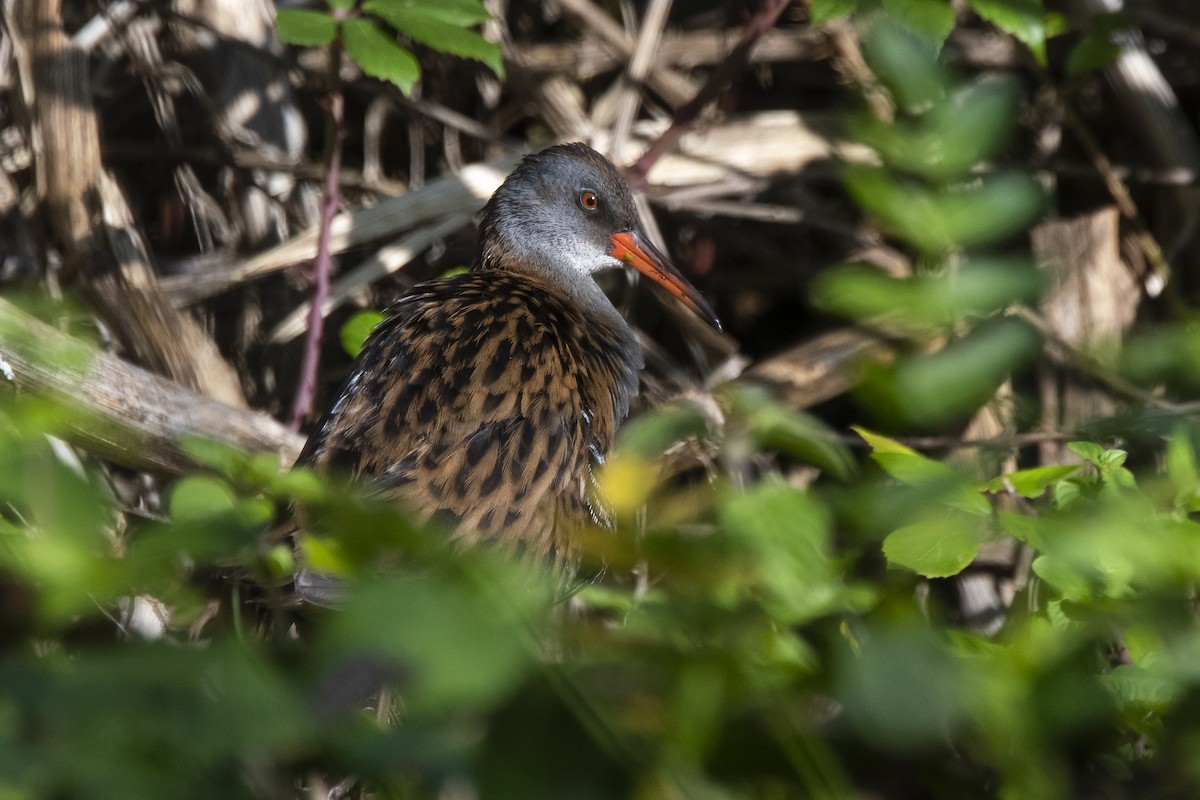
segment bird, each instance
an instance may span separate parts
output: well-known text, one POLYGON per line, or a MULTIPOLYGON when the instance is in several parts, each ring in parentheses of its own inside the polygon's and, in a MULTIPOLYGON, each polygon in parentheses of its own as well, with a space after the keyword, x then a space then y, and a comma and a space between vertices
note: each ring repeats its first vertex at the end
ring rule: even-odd
POLYGON ((559 560, 572 556, 579 525, 610 525, 609 515, 596 494, 596 477, 637 392, 645 359, 634 331, 594 280, 596 273, 632 268, 653 281, 718 330, 721 322, 700 293, 647 238, 639 225, 632 194, 620 171, 604 156, 582 143, 569 143, 525 156, 479 213, 479 252, 468 272, 416 285, 391 305, 366 340, 339 394, 312 432, 297 463, 322 471, 338 470, 373 492, 397 499, 425 517, 448 523, 455 536, 469 542, 488 541, 559 560))

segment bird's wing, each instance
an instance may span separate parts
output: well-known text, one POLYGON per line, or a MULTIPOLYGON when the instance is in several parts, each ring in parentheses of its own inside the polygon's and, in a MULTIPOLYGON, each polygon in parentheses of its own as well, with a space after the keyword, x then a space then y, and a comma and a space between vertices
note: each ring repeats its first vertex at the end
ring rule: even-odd
POLYGON ((403 299, 372 333, 343 391, 306 446, 301 462, 348 471, 385 493, 400 496, 427 514, 449 517, 464 533, 520 543, 536 552, 553 552, 563 547, 555 538, 556 497, 583 485, 588 469, 592 414, 585 411, 578 387, 578 366, 561 340, 562 324, 546 324, 543 305, 493 291, 471 292, 468 275, 451 292, 449 282, 436 283, 403 299))

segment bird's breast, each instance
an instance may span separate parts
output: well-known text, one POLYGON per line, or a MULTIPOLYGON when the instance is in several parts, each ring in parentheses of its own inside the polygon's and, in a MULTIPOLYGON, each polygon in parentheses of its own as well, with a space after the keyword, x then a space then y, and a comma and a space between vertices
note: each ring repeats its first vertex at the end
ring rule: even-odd
POLYGON ((589 313, 550 287, 517 275, 477 272, 420 286, 396 304, 369 338, 341 395, 310 440, 304 458, 316 464, 339 464, 386 491, 396 493, 425 512, 451 516, 470 535, 522 542, 536 551, 560 551, 565 546, 554 537, 562 508, 577 509, 598 517, 586 493, 594 463, 604 458, 637 390, 642 354, 633 333, 614 311, 611 317, 589 313))

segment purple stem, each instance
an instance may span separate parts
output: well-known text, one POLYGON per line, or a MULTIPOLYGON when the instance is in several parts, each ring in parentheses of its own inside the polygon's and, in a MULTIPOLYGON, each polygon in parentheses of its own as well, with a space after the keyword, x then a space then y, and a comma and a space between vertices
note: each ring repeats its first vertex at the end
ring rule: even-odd
POLYGON ((324 322, 323 307, 329 296, 333 260, 330 250, 330 242, 332 222, 341 206, 339 180, 342 155, 342 143, 345 137, 344 116, 344 98, 341 90, 339 72, 342 48, 340 35, 330 44, 329 59, 329 92, 325 102, 328 139, 325 188, 321 200, 321 224, 318 236, 317 252, 312 263, 313 293, 299 381, 287 425, 292 430, 297 430, 311 411, 316 393, 317 379, 324 322))

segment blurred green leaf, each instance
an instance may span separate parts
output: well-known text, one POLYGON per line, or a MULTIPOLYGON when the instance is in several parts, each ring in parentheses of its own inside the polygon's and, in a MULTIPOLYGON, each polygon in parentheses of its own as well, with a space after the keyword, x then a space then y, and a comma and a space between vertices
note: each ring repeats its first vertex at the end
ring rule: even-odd
POLYGON ((993 259, 971 259, 957 268, 953 274, 923 275, 910 278, 895 278, 874 267, 850 265, 828 270, 817 277, 811 289, 814 302, 825 310, 858 319, 883 319, 918 328, 947 326, 960 321, 965 317, 983 315, 1000 310, 1015 302, 1031 302, 1039 296, 1043 281, 1042 273, 1026 261, 993 259))
POLYGON ((339 333, 341 344, 346 353, 355 358, 360 354, 369 335, 385 317, 381 312, 374 310, 363 310, 355 313, 341 327, 339 333))
POLYGON ((945 502, 950 506, 977 516, 985 516, 991 514, 991 505, 970 480, 956 472, 947 465, 924 456, 897 442, 859 427, 853 429, 873 447, 871 458, 890 476, 907 485, 919 487, 933 487, 945 491, 945 502))
POLYGON ((917 626, 881 627, 870 629, 857 656, 845 656, 836 672, 838 680, 834 695, 842 705, 847 721, 862 738, 885 751, 899 753, 930 750, 951 733, 966 713, 962 703, 966 697, 962 666, 934 633, 917 626))
MULTIPOLYGON (((921 18, 923 12, 928 11, 929 35, 922 37, 911 33, 911 26, 900 26, 888 15, 876 15, 862 42, 863 53, 869 65, 882 82, 888 87, 900 108, 908 113, 921 112, 943 97, 950 83, 950 75, 936 58, 945 35, 939 38, 938 31, 943 29, 948 33, 953 24, 953 13, 948 3, 940 3, 935 0, 926 0, 913 8, 913 18, 921 18)), ((905 0, 892 0, 893 5, 902 5, 905 0)))
POLYGON ((1026 45, 1034 56, 1038 64, 1045 65, 1046 61, 1045 41, 1048 36, 1042 0, 966 0, 973 10, 984 19, 994 24, 1002 30, 1012 35, 1026 45))
POLYGON ((1101 684, 1110 691, 1121 705, 1142 707, 1149 706, 1160 710, 1164 709, 1178 697, 1183 687, 1160 671, 1147 669, 1133 664, 1120 664, 1115 667, 1111 673, 1099 677, 1101 684))
POLYGON ((421 74, 420 65, 410 52, 396 42, 393 36, 383 31, 373 21, 363 18, 342 21, 342 32, 347 52, 365 74, 394 83, 403 93, 409 93, 421 74))
POLYGON ((830 539, 828 514, 807 494, 775 482, 763 482, 746 494, 733 497, 723 504, 720 511, 721 527, 749 544, 758 553, 752 568, 758 576, 762 590, 761 600, 773 616, 790 624, 807 621, 837 608, 846 602, 840 581, 836 580, 829 552, 830 539))
POLYGON ((1126 31, 1134 26, 1130 19, 1122 14, 1104 13, 1090 16, 1087 22, 1091 29, 1089 33, 1077 42, 1068 55, 1066 63, 1067 74, 1073 77, 1092 71, 1106 68, 1112 65, 1120 55, 1121 49, 1118 38, 1122 31, 1126 31))
POLYGON ((482 556, 467 559, 476 567, 488 567, 478 582, 459 579, 452 575, 427 572, 391 582, 357 582, 344 606, 321 632, 318 645, 328 658, 340 661, 351 658, 383 659, 399 678, 408 712, 417 715, 455 708, 478 709, 497 702, 514 689, 531 664, 531 655, 524 637, 527 624, 549 604, 545 588, 530 569, 516 571, 517 565, 482 556))
POLYGON ((1184 387, 1200 387, 1200 324, 1189 322, 1163 324, 1147 331, 1134 334, 1123 343, 1120 359, 1121 373, 1137 384, 1149 386, 1168 381, 1184 387))
POLYGON ((1010 487, 1021 497, 1032 499, 1042 496, 1047 487, 1075 474, 1081 469, 1078 465, 1051 465, 1020 470, 994 479, 987 484, 987 490, 996 493, 1004 493, 1010 487))
POLYGON ((298 9, 277 9, 276 14, 277 29, 281 40, 287 43, 300 46, 320 46, 332 42, 337 34, 337 21, 327 12, 298 9))
POLYGON ((930 254, 951 252, 962 248, 1002 242, 1028 227, 1041 216, 1045 203, 1044 191, 1035 180, 1024 174, 995 174, 981 177, 965 185, 931 189, 913 182, 901 182, 882 169, 865 165, 849 165, 844 168, 846 185, 857 203, 891 230, 930 254))
POLYGON ((855 466, 848 449, 824 423, 812 416, 796 410, 772 399, 768 393, 758 387, 735 384, 724 387, 723 395, 731 403, 731 412, 734 418, 745 420, 748 433, 757 448, 775 450, 795 457, 820 468, 842 480, 847 480, 854 474, 855 466))
POLYGON ((197 436, 184 436, 180 442, 180 447, 191 459, 204 468, 228 477, 235 475, 246 462, 246 455, 231 444, 197 436))
POLYGON ((956 89, 934 103, 928 111, 913 119, 887 123, 864 112, 849 118, 849 129, 856 138, 879 152, 885 164, 931 181, 943 182, 967 178, 972 168, 995 154, 1004 144, 1011 132, 1021 96, 1016 82, 1006 78, 985 77, 956 89))
POLYGON ((1106 68, 1112 65, 1120 55, 1121 50, 1119 45, 1112 41, 1108 32, 1096 32, 1085 37, 1077 43, 1068 56, 1066 64, 1066 68, 1068 76, 1077 77, 1088 72, 1106 68))
POLYGON ((1177 507, 1200 494, 1200 471, 1197 467, 1195 450, 1186 429, 1181 427, 1176 429, 1172 436, 1168 439, 1165 459, 1167 475, 1175 491, 1175 503, 1177 507))
POLYGON ((230 512, 236 507, 235 497, 231 488, 225 481, 209 476, 188 476, 179 481, 172 490, 170 502, 170 515, 178 522, 189 522, 206 519, 230 512))
POLYGON ((673 445, 689 439, 701 438, 708 435, 708 421, 701 408, 692 403, 678 402, 662 406, 649 413, 638 416, 622 426, 618 434, 618 449, 645 458, 652 458, 662 454, 673 445))
POLYGON ((889 453, 918 456, 920 455, 917 451, 893 439, 866 429, 860 426, 852 426, 852 430, 865 440, 875 453, 889 453))
POLYGON ((809 8, 810 20, 812 24, 819 25, 848 16, 857 10, 860 4, 858 0, 812 0, 809 8))
POLYGON ((889 563, 907 568, 927 578, 941 578, 959 574, 977 555, 982 540, 978 529, 978 520, 964 515, 939 514, 927 516, 917 523, 898 529, 886 537, 883 543, 883 551, 889 563))
POLYGON ((937 53, 954 26, 954 12, 948 0, 882 0, 882 7, 889 15, 891 20, 898 21, 908 30, 918 35, 933 53, 937 53))
POLYGON ((949 343, 936 353, 898 358, 894 364, 869 366, 854 395, 878 416, 904 425, 924 428, 963 418, 991 399, 1002 382, 1031 359, 1040 349, 1040 335, 1030 326, 1013 317, 985 321, 963 338, 949 343))

